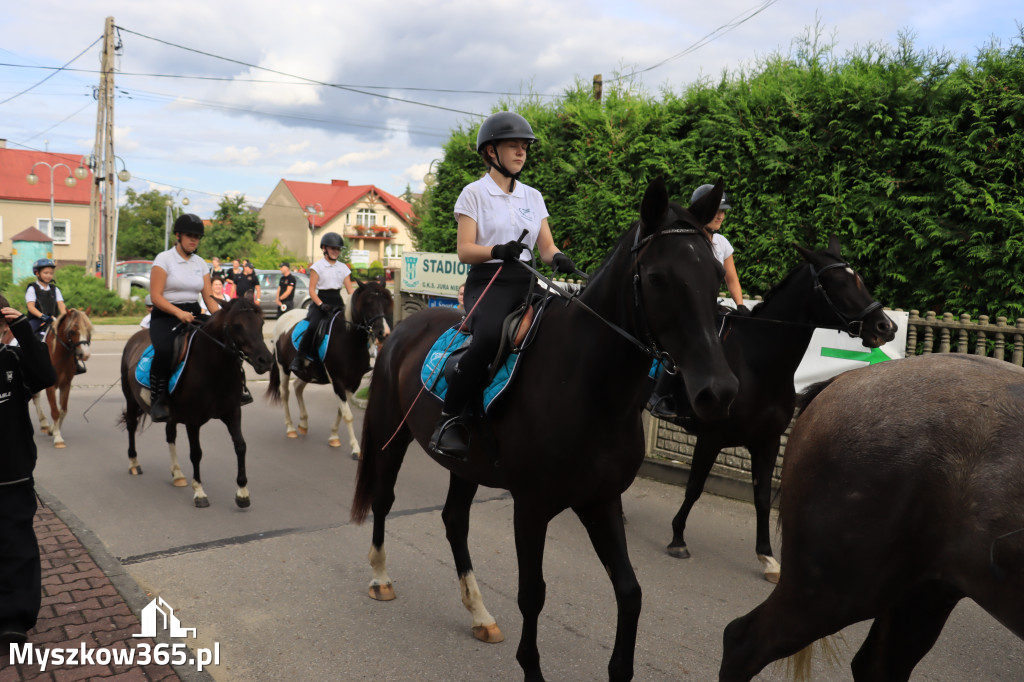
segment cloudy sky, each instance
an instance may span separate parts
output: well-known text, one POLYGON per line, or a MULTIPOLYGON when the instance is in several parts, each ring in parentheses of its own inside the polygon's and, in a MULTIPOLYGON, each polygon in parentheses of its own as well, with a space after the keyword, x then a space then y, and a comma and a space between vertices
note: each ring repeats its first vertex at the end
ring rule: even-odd
POLYGON ((913 34, 916 46, 970 56, 994 39, 1006 46, 1020 39, 1021 4, 1007 0, 857 0, 721 0, 709 3, 663 0, 399 0, 368 2, 310 0, 283 11, 284 3, 262 0, 183 0, 157 5, 136 0, 78 1, 35 0, 10 4, 0 17, 0 133, 10 147, 90 154, 96 121, 95 89, 105 17, 113 15, 121 46, 117 61, 116 150, 135 178, 128 184, 141 192, 155 187, 189 197, 192 209, 207 217, 223 194, 242 193, 258 207, 282 178, 323 183, 335 178, 375 185, 393 193, 422 190, 422 180, 452 129, 478 120, 501 102, 529 94, 554 98, 577 82, 637 71, 634 80, 654 94, 666 86, 678 92, 697 79, 754 65, 767 54, 790 51, 793 40, 819 24, 839 55, 858 46, 895 43, 900 32, 913 34))

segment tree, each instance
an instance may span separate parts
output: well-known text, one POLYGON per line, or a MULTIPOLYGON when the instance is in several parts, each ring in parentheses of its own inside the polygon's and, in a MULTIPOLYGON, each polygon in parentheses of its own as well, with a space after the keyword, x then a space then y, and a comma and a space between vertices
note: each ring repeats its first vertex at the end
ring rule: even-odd
POLYGON ((127 202, 119 209, 117 240, 117 255, 120 260, 151 260, 160 252, 164 250, 165 220, 167 201, 171 199, 170 195, 155 190, 139 193, 129 187, 126 191, 127 202))
POLYGON ((224 196, 221 200, 210 224, 207 228, 201 249, 206 257, 218 256, 227 259, 246 257, 254 251, 264 227, 264 221, 259 217, 257 209, 247 203, 244 195, 240 194, 234 197, 224 196))

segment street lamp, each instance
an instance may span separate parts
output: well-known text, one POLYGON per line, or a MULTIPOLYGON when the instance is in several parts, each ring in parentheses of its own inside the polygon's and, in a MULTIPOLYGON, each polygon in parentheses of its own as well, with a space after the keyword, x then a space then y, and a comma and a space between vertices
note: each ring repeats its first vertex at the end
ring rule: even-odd
POLYGON ((54 219, 54 177, 56 168, 62 167, 68 172, 68 176, 64 180, 65 185, 73 188, 76 184, 76 180, 70 167, 63 163, 49 164, 51 163, 41 161, 34 163, 26 179, 29 185, 35 185, 39 182, 39 178, 35 173, 36 167, 41 165, 47 167, 50 172, 50 185, 49 196, 50 210, 49 235, 51 239, 55 236, 54 219))
MULTIPOLYGON (((175 197, 184 190, 180 189, 172 193, 166 201, 165 224, 165 238, 164 251, 168 250, 169 246, 169 237, 172 221, 172 211, 175 201, 175 197)), ((190 200, 186 197, 182 197, 181 202, 182 206, 189 206, 190 200)))
POLYGON ((126 163, 121 157, 114 155, 111 164, 111 178, 104 174, 104 160, 94 155, 82 156, 78 166, 74 171, 74 176, 80 180, 85 180, 91 172, 93 179, 93 185, 90 195, 90 212, 89 235, 86 258, 89 268, 96 268, 97 273, 103 273, 109 288, 114 288, 114 265, 116 261, 117 216, 116 207, 117 188, 114 182, 114 177, 122 183, 130 181, 132 176, 126 168, 126 163), (109 203, 103 197, 104 191, 100 186, 107 181, 105 193, 110 199, 109 203), (121 162, 122 170, 113 173, 117 160, 121 162))
POLYGON ((314 217, 324 217, 323 206, 319 203, 315 203, 306 205, 304 210, 306 215, 310 233, 310 265, 314 262, 315 258, 314 245, 314 234, 316 227, 314 217))

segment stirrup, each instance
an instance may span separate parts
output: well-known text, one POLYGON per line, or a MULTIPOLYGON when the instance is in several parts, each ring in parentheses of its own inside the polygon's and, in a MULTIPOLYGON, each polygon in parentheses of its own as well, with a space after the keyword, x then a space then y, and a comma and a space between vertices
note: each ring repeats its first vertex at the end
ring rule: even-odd
POLYGON ((434 454, 464 462, 469 460, 469 434, 467 426, 461 416, 457 415, 452 416, 442 415, 442 420, 438 423, 427 448, 434 454))
POLYGON ((243 406, 250 404, 254 402, 253 398, 245 383, 243 381, 241 396, 240 401, 240 405, 243 406))

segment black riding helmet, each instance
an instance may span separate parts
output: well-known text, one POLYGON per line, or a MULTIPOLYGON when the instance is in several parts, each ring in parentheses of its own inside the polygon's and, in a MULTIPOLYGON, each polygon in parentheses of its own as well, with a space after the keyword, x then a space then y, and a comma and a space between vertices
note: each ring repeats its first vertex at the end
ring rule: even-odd
POLYGON ((205 233, 204 224, 201 218, 194 214, 188 213, 182 215, 176 219, 173 228, 174 234, 191 234, 203 237, 205 233))
POLYGON ((528 121, 520 115, 513 112, 503 111, 491 115, 482 123, 477 135, 477 150, 484 159, 488 166, 495 168, 504 176, 512 179, 511 190, 518 178, 518 173, 513 174, 501 165, 500 160, 492 161, 486 153, 485 148, 487 144, 493 144, 501 140, 510 139, 523 139, 532 143, 537 140, 528 121))
POLYGON ((343 248, 343 241, 341 236, 334 232, 328 232, 323 235, 320 242, 320 248, 323 249, 327 247, 343 248))
MULTIPOLYGON (((695 203, 698 200, 712 190, 714 186, 710 184, 704 184, 697 188, 693 193, 691 197, 691 204, 695 203)), ((721 210, 728 210, 732 208, 728 201, 727 194, 723 192, 719 208, 721 210)))

